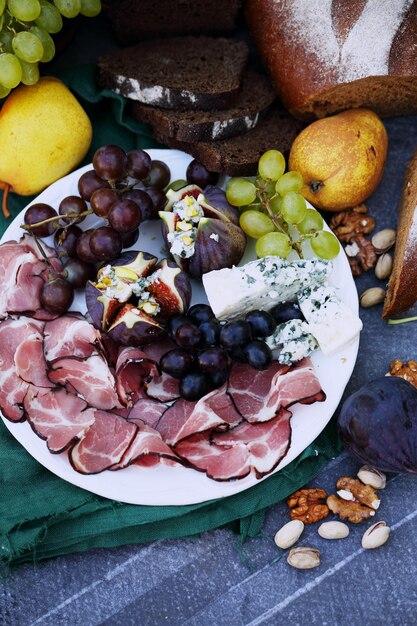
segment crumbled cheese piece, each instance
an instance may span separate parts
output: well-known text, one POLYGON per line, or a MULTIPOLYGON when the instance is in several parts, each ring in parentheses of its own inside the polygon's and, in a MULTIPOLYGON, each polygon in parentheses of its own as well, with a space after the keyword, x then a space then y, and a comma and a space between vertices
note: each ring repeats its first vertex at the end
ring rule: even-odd
POLYGON ((286 365, 290 365, 308 356, 314 351, 318 349, 318 343, 311 333, 307 323, 298 319, 294 319, 279 325, 277 327, 273 334, 265 339, 268 346, 272 349, 281 348, 278 358, 278 362, 286 365))
POLYGON ((213 233, 210 235, 210 239, 212 239, 217 242, 219 241, 219 235, 217 233, 213 233))

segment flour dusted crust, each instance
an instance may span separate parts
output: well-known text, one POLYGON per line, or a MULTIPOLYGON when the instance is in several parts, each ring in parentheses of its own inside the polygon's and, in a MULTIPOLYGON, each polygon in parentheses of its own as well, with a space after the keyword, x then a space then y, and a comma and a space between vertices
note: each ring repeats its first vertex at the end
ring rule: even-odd
POLYGON ((293 115, 307 120, 325 116, 349 108, 362 106, 371 108, 382 116, 417 113, 417 0, 248 0, 246 6, 247 19, 257 46, 283 102, 293 115))
POLYGON ((399 214, 393 269, 390 278, 382 316, 385 319, 403 312, 412 307, 417 300, 417 153, 416 151, 409 165, 406 173, 399 214))

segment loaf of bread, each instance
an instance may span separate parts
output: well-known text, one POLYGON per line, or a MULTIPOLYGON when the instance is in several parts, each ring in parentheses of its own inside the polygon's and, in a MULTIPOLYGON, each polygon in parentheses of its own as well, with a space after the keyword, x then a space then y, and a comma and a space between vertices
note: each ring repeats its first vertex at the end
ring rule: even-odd
POLYGON ((350 108, 361 107, 371 108, 381 116, 417 113, 417 0, 247 0, 246 7, 247 20, 257 47, 284 104, 293 115, 302 119, 311 120, 350 108))
POLYGON ((393 269, 390 278, 382 315, 384 319, 403 312, 411 308, 417 300, 417 150, 407 169, 399 213, 393 269))

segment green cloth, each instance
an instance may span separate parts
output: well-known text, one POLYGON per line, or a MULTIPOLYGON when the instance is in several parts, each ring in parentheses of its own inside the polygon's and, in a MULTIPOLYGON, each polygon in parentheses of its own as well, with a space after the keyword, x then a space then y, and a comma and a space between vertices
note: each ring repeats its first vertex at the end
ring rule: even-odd
MULTIPOLYGON (((0 422, 0 562, 14 564, 40 560, 72 552, 84 551, 99 547, 109 547, 151 541, 162 538, 174 538, 194 535, 214 528, 227 527, 240 534, 242 538, 254 536, 261 530, 266 508, 284 498, 311 480, 327 462, 340 452, 334 419, 323 433, 294 461, 283 470, 241 493, 227 498, 189 506, 136 506, 113 501, 97 496, 72 485, 57 477, 44 468, 29 455, 0 422)), ((88 66, 60 76, 74 90, 92 120, 94 128, 93 146, 86 160, 87 163, 96 148, 105 143, 115 143, 126 149, 137 147, 149 148, 157 145, 151 138, 148 128, 129 117, 123 98, 109 92, 98 91, 95 84, 94 68, 88 66)), ((11 194, 9 206, 14 216, 30 200, 11 194)), ((3 233, 8 223, 1 217, 0 232, 3 233)))

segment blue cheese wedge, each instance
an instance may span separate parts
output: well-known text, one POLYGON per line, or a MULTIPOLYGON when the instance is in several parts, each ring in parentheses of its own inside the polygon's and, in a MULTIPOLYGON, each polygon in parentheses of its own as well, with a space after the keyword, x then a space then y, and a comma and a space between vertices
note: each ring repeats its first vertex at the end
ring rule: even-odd
POLYGON ((269 256, 248 263, 241 267, 226 268, 209 272, 203 275, 202 280, 209 303, 213 310, 216 317, 221 320, 231 320, 242 316, 247 312, 254 309, 268 310, 280 302, 297 301, 297 294, 303 289, 322 284, 329 278, 333 268, 331 261, 318 259, 287 261, 277 256, 269 256))
POLYGON ((310 332, 316 339, 324 355, 331 355, 354 340, 362 330, 362 323, 359 317, 350 310, 339 298, 334 288, 328 284, 303 289, 298 296, 298 302, 301 310, 308 324, 310 332))
POLYGON ((278 325, 273 334, 265 339, 266 343, 272 350, 279 349, 278 362, 284 365, 290 365, 308 356, 319 347, 317 341, 311 333, 307 323, 299 319, 295 319, 278 325))

